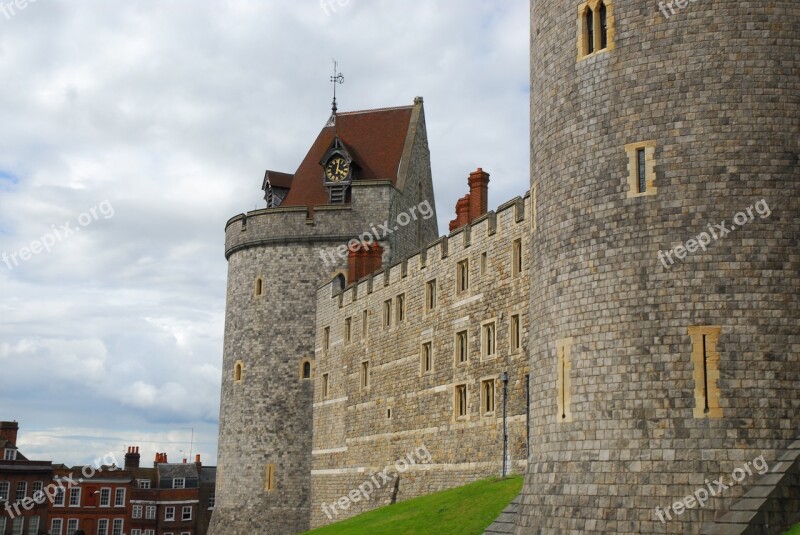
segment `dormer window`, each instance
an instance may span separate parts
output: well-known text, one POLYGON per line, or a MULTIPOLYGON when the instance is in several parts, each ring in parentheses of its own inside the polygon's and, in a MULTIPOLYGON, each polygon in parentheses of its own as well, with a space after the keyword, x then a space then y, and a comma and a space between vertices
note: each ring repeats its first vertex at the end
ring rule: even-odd
POLYGON ((8 448, 4 450, 4 460, 7 461, 15 461, 17 456, 17 450, 15 449, 8 448))

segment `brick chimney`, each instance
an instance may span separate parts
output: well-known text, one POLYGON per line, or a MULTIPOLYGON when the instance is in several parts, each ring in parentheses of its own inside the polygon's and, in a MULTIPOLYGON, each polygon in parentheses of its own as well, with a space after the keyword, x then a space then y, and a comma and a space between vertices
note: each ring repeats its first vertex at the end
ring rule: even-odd
POLYGON ((128 447, 124 462, 124 469, 135 468, 140 468, 140 460, 139 447, 128 447))
POLYGON ((197 467, 198 471, 201 469, 202 465, 201 460, 201 456, 200 454, 196 454, 195 459, 195 464, 197 467))
POLYGON ((166 464, 168 463, 167 458, 167 453, 156 453, 155 456, 154 467, 157 467, 159 463, 160 464, 166 464))
POLYGON ((482 168, 479 168, 470 174, 468 181, 470 190, 469 197, 469 221, 470 223, 488 212, 488 192, 489 174, 484 172, 482 168))
POLYGON ((456 206, 456 218, 450 222, 449 228, 451 232, 464 226, 470 222, 470 194, 468 193, 457 201, 456 206))
POLYGON ((19 427, 17 421, 11 422, 0 422, 0 440, 6 440, 11 443, 11 445, 16 447, 17 436, 19 427))
POLYGON ((377 243, 369 244, 363 242, 353 249, 350 249, 348 257, 348 272, 347 283, 350 284, 379 269, 382 265, 383 247, 377 243))

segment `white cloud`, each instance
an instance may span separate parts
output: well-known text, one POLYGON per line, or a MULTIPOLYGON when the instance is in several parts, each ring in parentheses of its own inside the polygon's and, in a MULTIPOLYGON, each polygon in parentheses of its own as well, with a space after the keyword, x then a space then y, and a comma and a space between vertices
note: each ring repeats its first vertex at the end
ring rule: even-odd
POLYGON ((0 96, 4 127, 0 130, 0 253, 14 253, 107 199, 114 207, 114 217, 99 220, 10 270, 0 262, 0 408, 0 419, 15 419, 46 442, 29 444, 39 453, 68 463, 83 459, 137 437, 168 447, 167 434, 181 428, 196 427, 208 458, 215 458, 226 278, 222 228, 229 217, 263 204, 259 190, 264 168, 293 172, 329 115, 331 57, 337 57, 346 79, 338 94, 341 111, 410 104, 415 96, 424 95, 440 228, 446 230, 456 199, 467 191, 466 176, 479 165, 492 174, 489 205, 495 206, 528 189, 528 2, 524 0, 450 2, 350 0, 325 13, 318 2, 242 0, 204 2, 139 0, 125 2, 41 0, 7 20, 0 15, 0 64, 5 86, 0 96))

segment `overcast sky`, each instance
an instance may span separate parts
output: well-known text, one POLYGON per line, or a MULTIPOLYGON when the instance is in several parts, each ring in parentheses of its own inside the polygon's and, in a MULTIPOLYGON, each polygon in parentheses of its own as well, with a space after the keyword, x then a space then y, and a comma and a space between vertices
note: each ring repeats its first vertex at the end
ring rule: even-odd
POLYGON ((114 451, 121 463, 125 446, 138 445, 147 464, 157 451, 167 451, 171 462, 192 451, 215 464, 226 283, 223 224, 232 216, 264 205, 260 187, 265 168, 293 173, 330 114, 332 57, 338 60, 346 82, 338 88, 339 111, 412 104, 415 95, 424 97, 440 231, 445 232, 457 199, 467 191, 466 176, 478 166, 491 173, 490 208, 525 192, 529 181, 528 0, 323 0, 125 0, 39 0, 20 10, 7 0, 0 0, 0 253, 4 254, 0 263, 0 420, 20 421, 20 447, 27 457, 77 465, 114 451))

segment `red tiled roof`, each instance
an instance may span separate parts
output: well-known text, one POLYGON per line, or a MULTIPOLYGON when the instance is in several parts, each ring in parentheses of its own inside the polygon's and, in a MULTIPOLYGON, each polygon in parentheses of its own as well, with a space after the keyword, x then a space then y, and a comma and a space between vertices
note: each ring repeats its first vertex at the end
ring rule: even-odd
POLYGON ((336 127, 330 126, 324 127, 295 173, 290 190, 281 206, 310 206, 328 204, 328 194, 323 184, 322 168, 319 163, 336 135, 342 140, 359 170, 353 180, 389 180, 396 185, 399 165, 402 157, 412 114, 413 106, 340 113, 336 115, 336 127))

